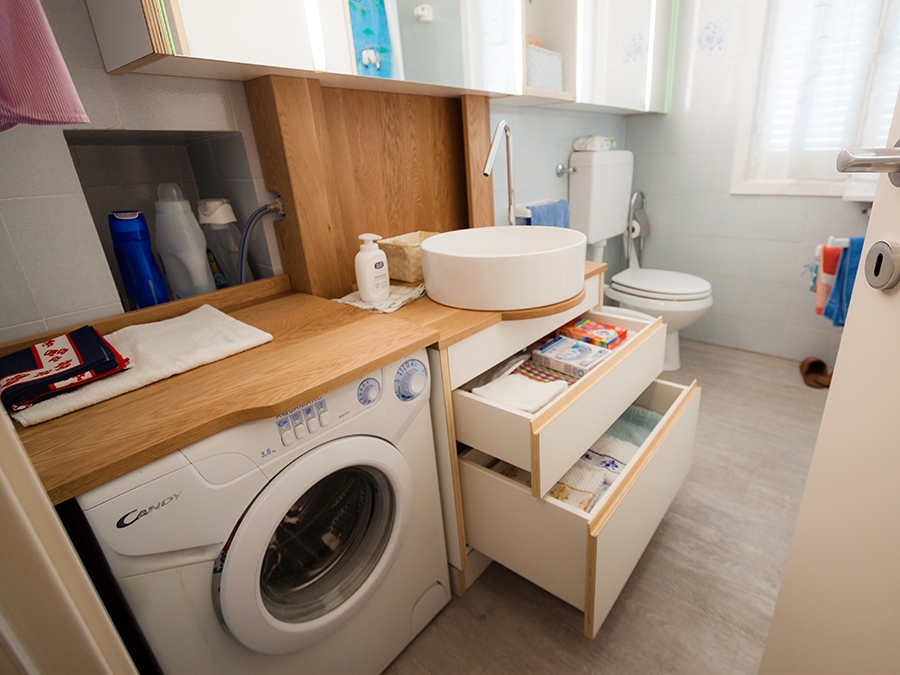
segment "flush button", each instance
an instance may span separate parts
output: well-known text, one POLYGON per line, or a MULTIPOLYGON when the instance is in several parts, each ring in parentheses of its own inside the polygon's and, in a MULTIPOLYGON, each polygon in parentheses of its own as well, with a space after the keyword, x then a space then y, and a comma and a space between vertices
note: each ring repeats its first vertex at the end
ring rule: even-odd
POLYGON ((865 272, 867 281, 872 288, 886 291, 897 285, 900 280, 900 243, 895 241, 881 240, 873 244, 866 257, 865 264, 865 272))

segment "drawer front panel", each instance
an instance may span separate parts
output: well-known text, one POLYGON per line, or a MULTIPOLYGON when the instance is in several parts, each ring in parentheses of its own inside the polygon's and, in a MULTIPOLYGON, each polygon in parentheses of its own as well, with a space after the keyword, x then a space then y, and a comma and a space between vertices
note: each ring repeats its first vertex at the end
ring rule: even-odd
MULTIPOLYGON (((647 463, 629 468, 642 469, 629 485, 622 485, 622 494, 610 495, 616 499, 608 516, 593 520, 588 543, 588 558, 594 562, 589 569, 586 596, 585 634, 589 637, 594 638, 638 562, 684 480, 690 467, 696 433, 700 399, 700 389, 694 384, 681 395, 666 419, 662 420, 655 433, 656 437, 641 457, 647 463)), ((627 477, 624 473, 620 480, 624 482, 627 477)))
POLYGON ((534 498, 526 487, 472 461, 468 457, 479 453, 472 451, 459 459, 467 544, 567 602, 582 610, 585 597, 585 564, 588 533, 588 515, 562 508, 554 501, 534 498))

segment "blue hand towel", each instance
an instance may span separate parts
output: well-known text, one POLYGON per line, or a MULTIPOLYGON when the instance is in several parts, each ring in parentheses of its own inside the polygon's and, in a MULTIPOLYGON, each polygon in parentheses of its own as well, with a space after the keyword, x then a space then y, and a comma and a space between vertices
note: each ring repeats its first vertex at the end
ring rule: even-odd
POLYGON ((531 213, 531 225, 536 226, 549 226, 565 228, 569 228, 569 206, 567 200, 560 200, 549 204, 529 206, 531 213))
POLYGON ((845 322, 852 291, 860 260, 864 241, 864 237, 850 237, 848 248, 844 249, 841 254, 832 290, 823 312, 824 316, 832 320, 834 326, 843 326, 845 322))

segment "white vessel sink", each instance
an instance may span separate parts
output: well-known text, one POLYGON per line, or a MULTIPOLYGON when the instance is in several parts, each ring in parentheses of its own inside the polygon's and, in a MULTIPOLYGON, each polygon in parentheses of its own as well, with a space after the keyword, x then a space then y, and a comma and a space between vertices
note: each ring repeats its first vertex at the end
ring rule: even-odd
POLYGON ((578 294, 583 287, 586 238, 584 234, 570 229, 524 226, 503 226, 452 231, 428 238, 420 244, 426 292, 434 302, 457 308, 475 310, 508 311, 540 307, 564 301, 578 294))

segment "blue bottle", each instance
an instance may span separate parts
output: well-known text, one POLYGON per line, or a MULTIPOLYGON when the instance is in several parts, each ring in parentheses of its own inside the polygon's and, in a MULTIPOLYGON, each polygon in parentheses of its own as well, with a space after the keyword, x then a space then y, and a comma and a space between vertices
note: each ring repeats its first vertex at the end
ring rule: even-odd
POLYGON ((170 299, 165 281, 152 253, 150 235, 144 215, 138 211, 117 211, 108 214, 108 221, 116 258, 126 290, 136 309, 147 307, 166 302, 170 299))

